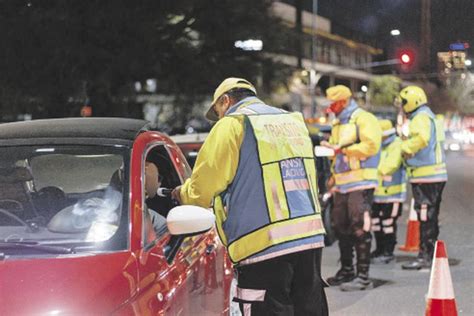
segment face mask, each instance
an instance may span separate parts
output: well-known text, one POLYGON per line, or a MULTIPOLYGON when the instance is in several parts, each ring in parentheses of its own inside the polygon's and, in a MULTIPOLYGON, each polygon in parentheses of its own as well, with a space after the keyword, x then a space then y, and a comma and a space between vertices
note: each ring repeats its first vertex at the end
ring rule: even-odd
POLYGON ((345 100, 339 100, 332 103, 331 104, 327 110, 329 112, 331 112, 337 115, 343 110, 347 101, 345 100))

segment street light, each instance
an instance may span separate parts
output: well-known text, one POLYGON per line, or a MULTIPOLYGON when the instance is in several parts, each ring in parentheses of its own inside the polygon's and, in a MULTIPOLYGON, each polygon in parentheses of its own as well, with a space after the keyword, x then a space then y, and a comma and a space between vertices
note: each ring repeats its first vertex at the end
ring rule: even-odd
POLYGON ((401 30, 395 29, 394 29, 390 31, 390 34, 393 36, 399 36, 401 34, 400 31, 401 30))
POLYGON ((234 46, 234 47, 239 48, 245 51, 261 51, 263 47, 263 41, 261 40, 247 39, 249 40, 241 40, 235 41, 234 46))
POLYGON ((472 60, 468 59, 466 59, 465 62, 465 66, 470 67, 472 64, 472 60))
POLYGON ((361 87, 361 91, 365 93, 368 91, 368 87, 366 85, 362 85, 361 87))

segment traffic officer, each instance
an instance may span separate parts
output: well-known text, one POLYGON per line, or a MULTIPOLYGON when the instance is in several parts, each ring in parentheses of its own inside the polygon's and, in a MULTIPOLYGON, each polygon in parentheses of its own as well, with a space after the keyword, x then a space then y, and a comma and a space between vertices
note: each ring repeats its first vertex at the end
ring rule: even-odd
POLYGON ((403 110, 410 120, 408 138, 402 142, 401 148, 407 165, 407 173, 412 186, 413 195, 415 202, 414 206, 420 222, 420 250, 417 259, 401 266, 403 269, 416 270, 423 268, 430 268, 434 251, 435 243, 439 234, 438 217, 443 189, 447 181, 447 171, 443 146, 444 138, 444 129, 442 119, 437 119, 427 104, 427 98, 424 90, 416 86, 409 86, 400 91, 399 97, 403 110))
POLYGON ((239 302, 241 311, 245 315, 327 315, 327 304, 321 276, 321 256, 325 231, 323 227, 318 199, 316 175, 312 144, 301 113, 290 113, 265 104, 256 97, 256 89, 249 81, 239 78, 227 78, 216 88, 212 104, 206 116, 209 120, 218 121, 212 129, 199 152, 191 178, 173 191, 173 196, 182 203, 208 207, 212 204, 216 218, 216 227, 222 242, 227 248, 229 257, 235 265, 238 278, 237 296, 233 299, 239 302))
POLYGON ((327 280, 332 285, 341 285, 341 290, 346 291, 362 290, 372 288, 373 284, 368 277, 370 261, 371 235, 370 229, 371 223, 370 215, 374 189, 377 187, 377 168, 380 158, 381 136, 381 129, 377 119, 370 113, 358 107, 357 103, 351 98, 352 94, 349 88, 341 84, 327 89, 326 93, 329 100, 333 102, 328 109, 335 114, 337 118, 333 124, 330 141, 321 144, 335 149, 335 156, 332 164, 334 200, 332 215, 334 230, 338 238, 341 258, 341 268, 335 275, 327 280), (357 273, 354 272, 353 261, 353 248, 355 248, 357 263, 357 273))
POLYGON ((394 248, 396 244, 397 220, 401 214, 403 202, 406 200, 406 172, 403 163, 401 148, 402 140, 396 135, 396 131, 390 120, 379 120, 382 131, 382 149, 380 162, 378 168, 378 186, 375 191, 374 196, 374 202, 372 206, 372 230, 374 234, 376 242, 376 248, 371 254, 371 262, 376 263, 388 263, 394 259, 394 248))

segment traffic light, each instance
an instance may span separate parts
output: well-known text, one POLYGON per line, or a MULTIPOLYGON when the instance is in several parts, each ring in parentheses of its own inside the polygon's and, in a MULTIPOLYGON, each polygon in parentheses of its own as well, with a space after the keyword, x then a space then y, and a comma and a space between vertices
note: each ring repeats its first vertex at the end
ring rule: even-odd
POLYGON ((402 64, 409 64, 411 62, 411 58, 407 53, 403 53, 400 57, 400 60, 402 64))
POLYGON ((399 63, 403 66, 404 66, 408 67, 412 65, 414 61, 414 53, 410 50, 401 50, 398 55, 398 57, 399 63))
POLYGON ((406 73, 414 71, 417 67, 418 60, 417 62, 416 57, 416 51, 414 48, 405 46, 398 49, 397 48, 396 54, 396 58, 398 65, 398 71, 401 73, 406 73))

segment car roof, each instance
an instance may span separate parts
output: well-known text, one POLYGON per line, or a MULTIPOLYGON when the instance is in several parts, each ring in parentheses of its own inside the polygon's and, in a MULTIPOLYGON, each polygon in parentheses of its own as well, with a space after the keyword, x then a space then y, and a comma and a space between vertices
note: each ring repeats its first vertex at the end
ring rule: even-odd
POLYGON ((149 130, 148 122, 144 120, 131 119, 125 118, 63 118, 59 119, 47 119, 17 122, 0 124, 0 138, 5 140, 12 139, 51 138, 92 138, 134 140, 141 131, 149 130))
POLYGON ((176 144, 191 143, 202 143, 206 139, 209 134, 210 133, 195 133, 191 134, 179 134, 170 136, 170 137, 176 144))

